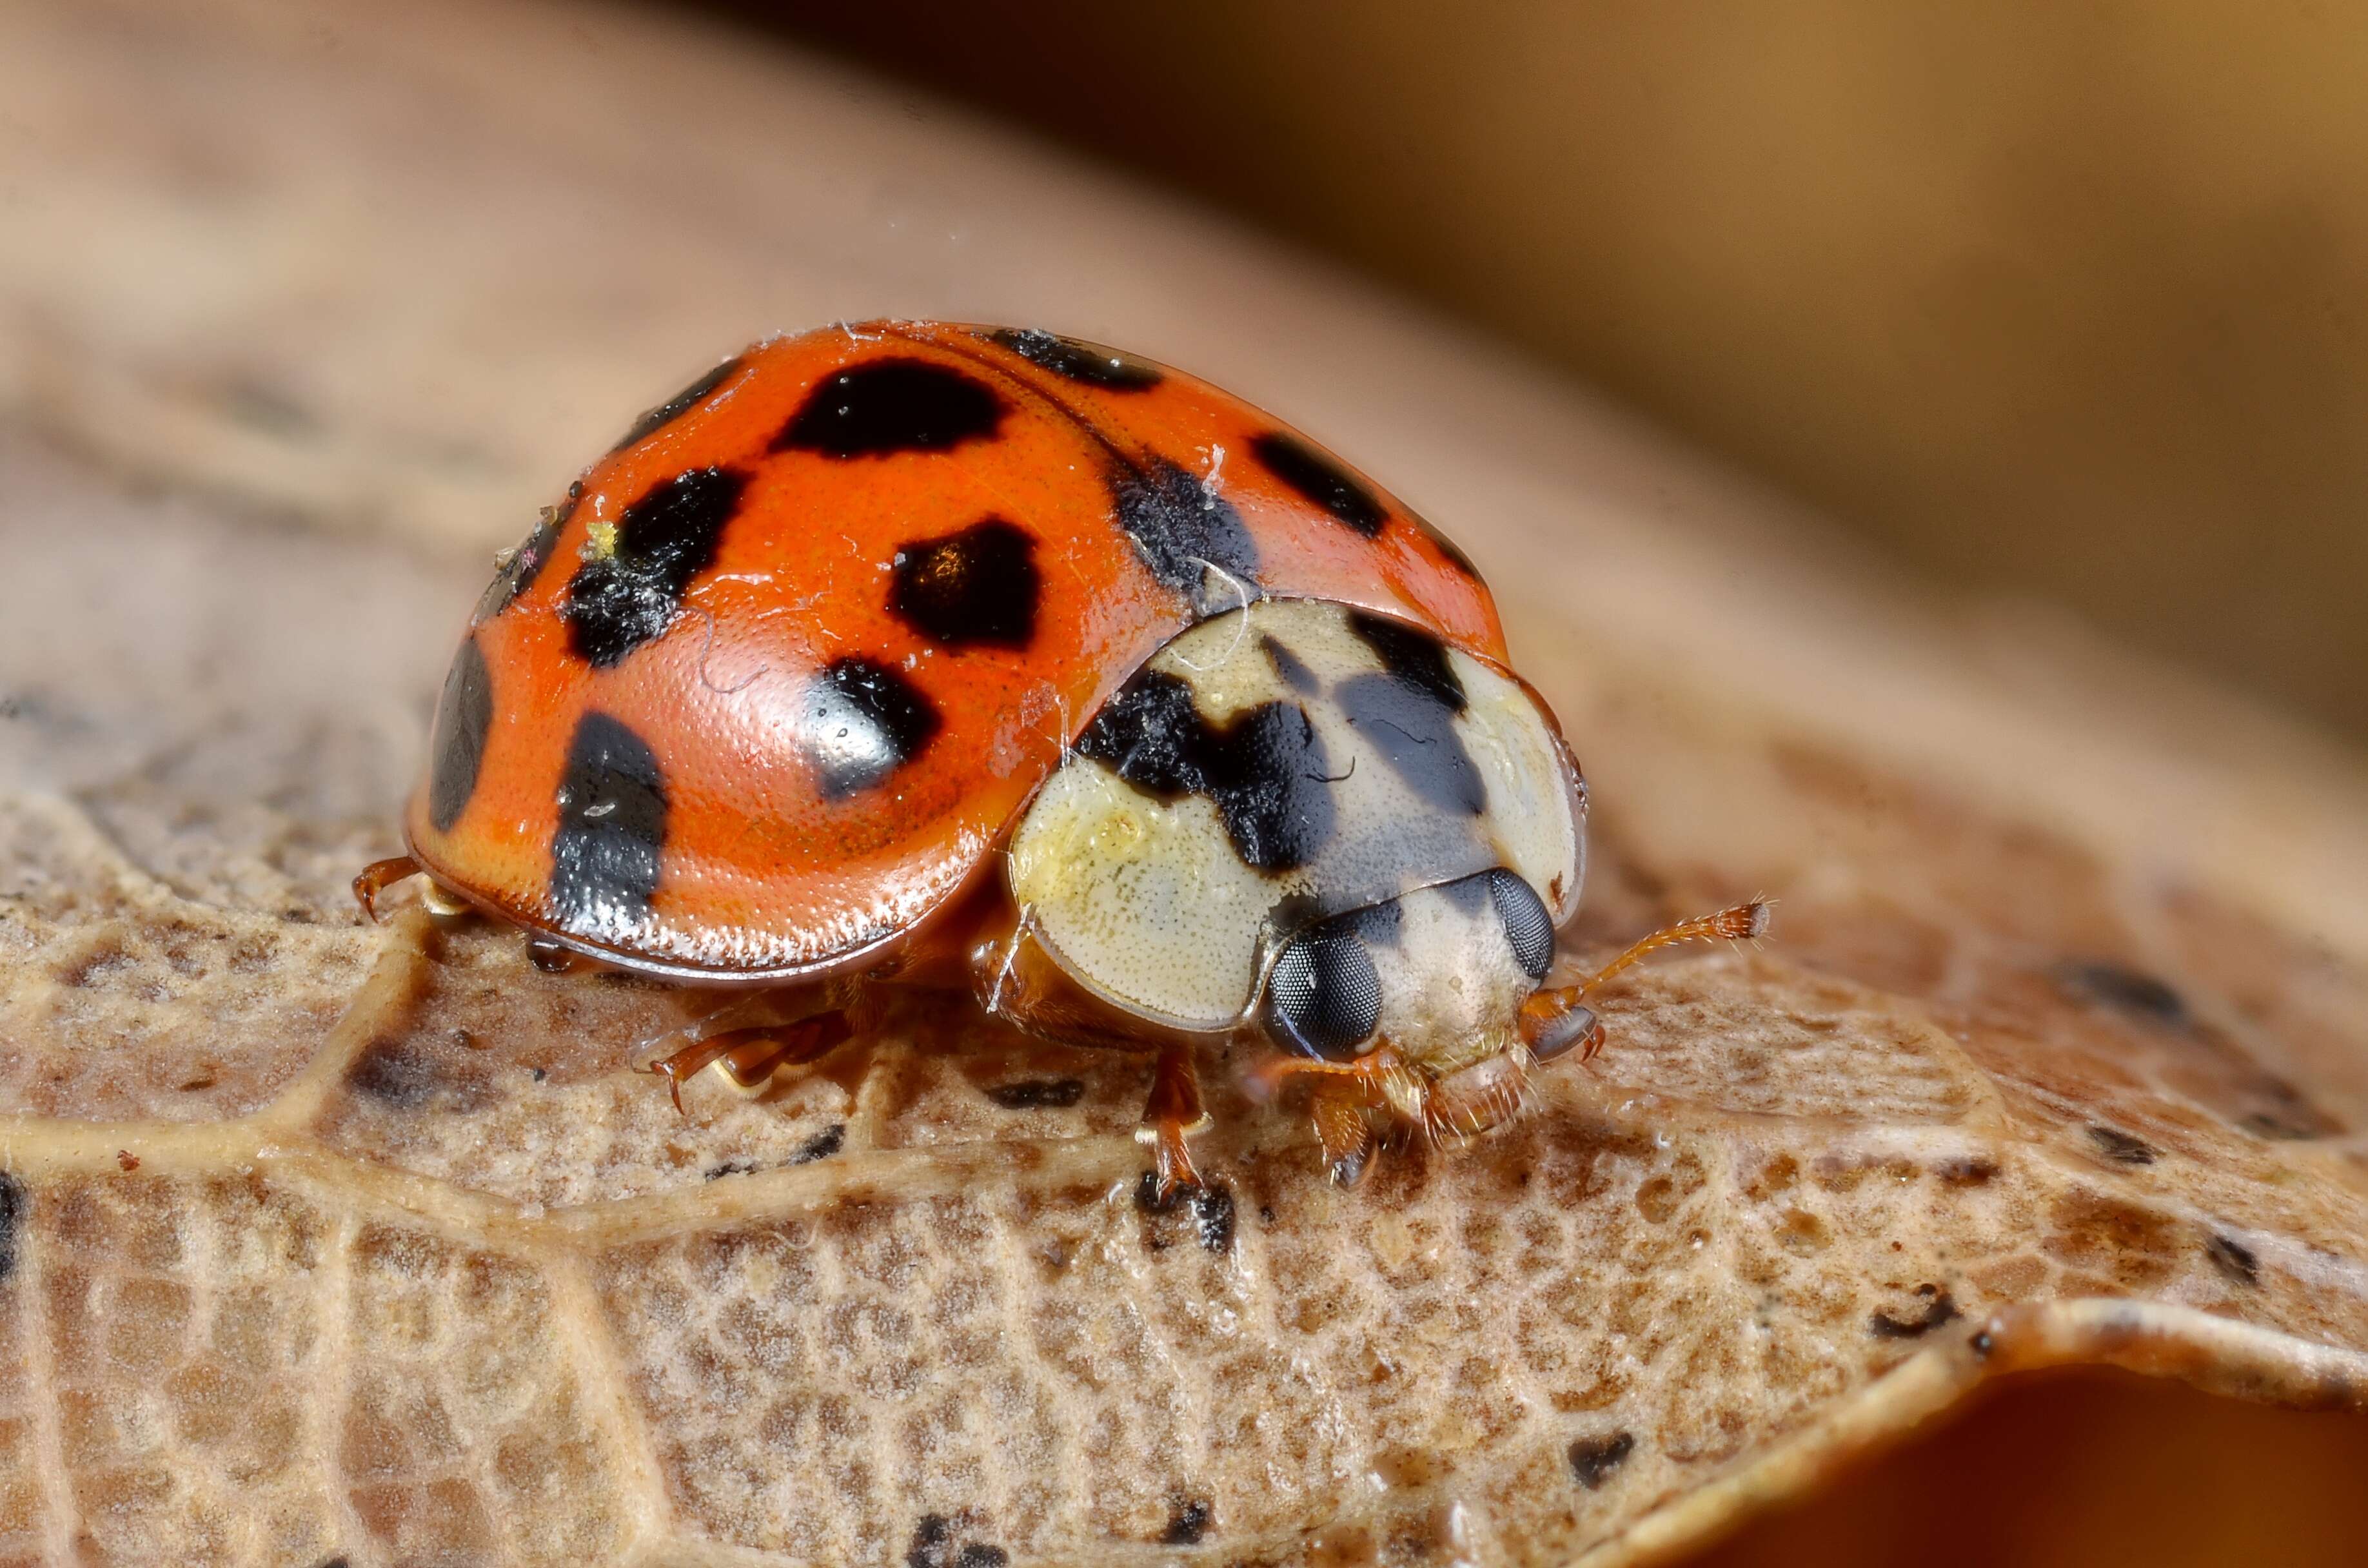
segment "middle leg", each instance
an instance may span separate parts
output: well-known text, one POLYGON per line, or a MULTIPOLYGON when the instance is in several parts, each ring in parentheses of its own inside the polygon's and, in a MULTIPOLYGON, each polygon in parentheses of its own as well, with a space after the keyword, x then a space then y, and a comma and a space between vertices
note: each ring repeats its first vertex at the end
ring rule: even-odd
POLYGON ((846 1011, 840 1007, 785 1025, 769 1025, 729 1030, 696 1041, 640 1069, 666 1078, 675 1108, 681 1112, 681 1085, 710 1066, 719 1064, 734 1085, 745 1090, 757 1089, 779 1070, 815 1060, 851 1036, 853 1028, 846 1011))
POLYGON ((1135 1138, 1153 1152, 1156 1199, 1164 1203, 1177 1187, 1203 1186, 1190 1155, 1187 1136, 1206 1129, 1212 1119, 1205 1109, 1191 1046, 1171 1041, 1159 1048, 1153 1083, 1135 1138))

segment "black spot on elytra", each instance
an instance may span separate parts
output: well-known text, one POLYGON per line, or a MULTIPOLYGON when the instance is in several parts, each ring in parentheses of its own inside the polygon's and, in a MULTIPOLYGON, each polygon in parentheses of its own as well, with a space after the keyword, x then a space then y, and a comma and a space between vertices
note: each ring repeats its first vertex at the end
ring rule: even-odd
POLYGON ((717 389, 742 363, 736 356, 713 368, 665 402, 645 411, 610 450, 616 452, 635 446, 687 413, 717 389))
POLYGON ((985 1091, 987 1097, 1000 1108, 1011 1110, 1037 1108, 1066 1108, 1078 1105, 1085 1092, 1085 1084, 1076 1078, 1021 1080, 991 1087, 985 1091))
POLYGON ((1416 525, 1451 564, 1465 576, 1476 582, 1480 580, 1477 567, 1468 555, 1450 537, 1419 517, 1412 518, 1416 525))
POLYGON ((349 1568, 349 1559, 342 1553, 323 1560, 315 1568, 349 1568))
POLYGON ((1201 1499, 1178 1499, 1174 1502, 1170 1518, 1158 1539, 1163 1545, 1196 1545, 1206 1532, 1212 1517, 1212 1506, 1208 1501, 1201 1499))
POLYGON ((2193 1019, 2181 995, 2169 984, 2153 976, 2107 961, 2066 960, 2050 971, 2057 985, 2079 1000, 2101 1004, 2157 1026, 2178 1028, 2187 1027, 2193 1019))
POLYGON ((1113 482, 1113 497, 1120 523, 1156 580, 1189 597, 1198 616, 1212 616, 1258 596, 1257 545, 1236 510, 1199 478, 1164 460, 1146 472, 1121 471, 1113 482))
POLYGON ((835 1123, 825 1128, 813 1136, 793 1153, 789 1163, 792 1165, 810 1163, 827 1158, 838 1153, 843 1148, 846 1129, 844 1123, 835 1123))
POLYGON ((484 659, 472 633, 464 640, 445 681, 431 731, 427 812, 432 825, 438 832, 449 832, 472 795, 476 786, 492 720, 490 678, 484 659))
POLYGON ((559 823, 553 838, 551 895, 561 926, 577 936, 613 943, 637 936, 648 920, 651 899, 657 886, 668 811, 666 785, 653 750, 624 723, 595 710, 582 716, 573 737, 557 798, 559 823))
POLYGON ((1214 726, 1201 715, 1189 685, 1174 676, 1148 668, 1133 678, 1099 711, 1076 744, 1077 753, 1105 763, 1130 783, 1163 801, 1202 793, 1217 806, 1237 854, 1251 867, 1275 872, 1305 864, 1335 831, 1335 807, 1328 787, 1331 771, 1320 736, 1302 707, 1277 701, 1261 705, 1214 726))
POLYGON ((804 745, 818 772, 820 792, 825 800, 838 800, 876 785, 919 753, 942 725, 939 712, 924 693, 889 666, 859 655, 838 659, 819 674, 808 693, 804 745))
POLYGON ((536 528, 497 567, 496 573, 481 597, 472 619, 472 627, 503 612, 530 587, 552 555, 559 531, 570 518, 582 494, 581 481, 572 483, 561 506, 543 509, 536 528))
POLYGON ((1611 1474, 1630 1458, 1636 1447, 1633 1433, 1623 1430, 1605 1437, 1573 1440, 1567 1451, 1568 1462, 1577 1480, 1589 1491, 1600 1489, 1611 1474))
POLYGON ((1259 645, 1281 678, 1291 690, 1301 695, 1311 695, 1320 690, 1321 681, 1308 665, 1271 634, 1260 633, 1259 645))
POLYGON ((945 1515, 932 1514, 921 1517, 905 1556, 906 1568, 1003 1568, 1009 1559, 1004 1549, 974 1540, 957 1542, 951 1522, 945 1515))
POLYGON ((22 1186, 11 1176, 0 1171, 0 1282, 5 1282, 13 1275, 18 1261, 19 1236, 24 1218, 28 1210, 28 1198, 22 1186))
POLYGON ((1258 461, 1292 490, 1349 528, 1370 540, 1379 535, 1387 519, 1387 510, 1371 488, 1327 455, 1288 432, 1275 431, 1253 438, 1250 449, 1258 461))
POLYGON ((2100 1124, 2091 1124, 2085 1129, 2087 1135, 2100 1153, 2115 1163, 2132 1165, 2149 1165, 2158 1158, 2158 1151, 2143 1140, 2116 1129, 2100 1124))
POLYGON ((1912 1319, 1903 1320, 1880 1312, 1872 1314, 1869 1323, 1870 1332, 1879 1338, 1900 1339, 1918 1337, 1957 1319, 1959 1312, 1948 1291, 1943 1288, 1930 1284, 1918 1287, 1915 1293, 1928 1303, 1919 1315, 1912 1319))
POLYGON ((1035 541, 1026 531, 998 517, 989 517, 958 532, 902 546, 894 556, 889 607, 895 615, 939 644, 956 648, 977 645, 1025 648, 1034 636, 1041 587, 1041 578, 1033 558, 1035 541))
POLYGON ((770 444, 773 450, 804 450, 840 460, 947 450, 966 441, 994 437, 999 427, 1005 405, 992 388, 956 369, 915 358, 887 358, 866 362, 840 371, 818 384, 770 444))
POLYGON ((2248 1287, 2258 1286, 2260 1267, 2258 1256, 2252 1249, 2225 1234, 2214 1233, 2207 1239, 2205 1250, 2211 1261, 2230 1282, 2248 1287))
POLYGON ((598 667, 612 667, 642 645, 663 635, 675 621, 692 579, 712 563, 724 528, 738 510, 748 476, 727 469, 692 470, 659 484, 624 511, 616 527, 613 551, 583 562, 570 580, 562 610, 575 652, 598 667))
POLYGON ((1986 1185, 1998 1175, 1998 1167, 1994 1162, 1976 1156, 1953 1156, 1939 1163, 1934 1168, 1935 1173, 1944 1184, 1954 1187, 1976 1187, 1986 1185))
POLYGON ((734 1176, 754 1174, 758 1168, 754 1163, 743 1161, 725 1161, 702 1171, 702 1180, 712 1181, 734 1176))
POLYGON ((1158 386, 1165 378, 1158 368, 1102 346, 1035 329, 1003 329, 990 331, 983 335, 1038 367, 1072 381, 1107 391, 1141 392, 1158 386))

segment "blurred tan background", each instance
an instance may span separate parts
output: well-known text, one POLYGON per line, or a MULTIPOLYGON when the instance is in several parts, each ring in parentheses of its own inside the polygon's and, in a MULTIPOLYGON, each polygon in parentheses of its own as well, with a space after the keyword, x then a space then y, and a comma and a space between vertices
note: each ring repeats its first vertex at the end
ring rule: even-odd
MULTIPOLYGON (((1952 587, 2063 604, 2104 630, 2351 733, 2368 734, 2368 9, 2304 5, 2000 3, 1947 9, 1850 0, 1690 7, 1546 0, 1201 0, 1190 7, 1050 0, 990 7, 917 1, 712 0, 708 7, 911 84, 918 116, 942 93, 1169 184, 1395 284, 1581 378, 1810 503, 1882 551, 1952 587)), ((2368 1448, 2361 1424, 2229 1404, 2170 1386, 2091 1373, 2022 1382, 1806 1504, 1761 1521, 1709 1556, 1715 1568, 1821 1562, 2345 1562, 2360 1546, 2350 1487, 2368 1448)))
POLYGON ((923 0, 712 0, 712 7, 992 109, 1242 213, 1480 323, 1787 488, 1949 585, 2056 600, 2120 636, 2368 735, 2368 8, 2319 4, 2059 4, 2023 0, 1953 8, 1839 0, 1698 6, 1517 0, 1292 0, 1128 6, 1074 0, 985 6, 923 0))

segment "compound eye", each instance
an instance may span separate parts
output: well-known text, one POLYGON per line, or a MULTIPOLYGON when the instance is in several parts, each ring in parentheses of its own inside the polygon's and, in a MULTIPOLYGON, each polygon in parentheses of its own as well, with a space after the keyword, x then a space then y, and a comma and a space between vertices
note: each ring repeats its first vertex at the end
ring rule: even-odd
POLYGON ((1280 1043, 1309 1056, 1337 1060, 1352 1060, 1379 1026, 1382 998, 1381 983, 1374 961, 1362 941, 1350 931, 1318 926, 1300 937, 1280 956, 1269 981, 1266 1009, 1269 1032, 1280 1043))
POLYGON ((1501 868, 1488 873, 1490 892, 1513 954, 1522 969, 1532 980, 1543 980, 1553 963, 1556 946, 1553 920, 1539 896, 1524 879, 1501 868))

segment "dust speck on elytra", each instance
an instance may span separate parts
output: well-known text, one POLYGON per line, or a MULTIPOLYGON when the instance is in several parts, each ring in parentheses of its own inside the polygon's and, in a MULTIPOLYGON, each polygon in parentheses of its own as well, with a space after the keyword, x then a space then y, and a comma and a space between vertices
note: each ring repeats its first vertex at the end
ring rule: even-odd
POLYGON ((1881 1312, 1872 1314, 1869 1323, 1870 1332, 1879 1338, 1896 1339, 1918 1337, 1954 1320, 1961 1314, 1946 1288, 1927 1284, 1917 1287, 1915 1294, 1926 1301, 1922 1313, 1912 1319, 1901 1319, 1881 1312))

